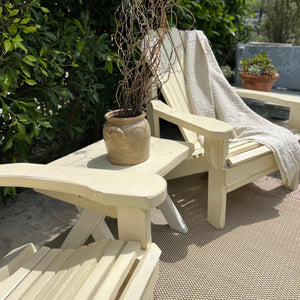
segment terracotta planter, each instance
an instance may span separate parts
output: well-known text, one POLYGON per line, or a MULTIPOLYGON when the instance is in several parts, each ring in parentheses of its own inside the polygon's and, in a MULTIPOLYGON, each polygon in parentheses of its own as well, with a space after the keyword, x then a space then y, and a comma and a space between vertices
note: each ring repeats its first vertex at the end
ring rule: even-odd
POLYGON ((270 92, 272 88, 274 83, 275 83, 279 76, 279 74, 277 73, 273 75, 258 74, 258 75, 253 74, 249 74, 245 72, 240 72, 241 81, 242 81, 243 88, 248 89, 270 92))
POLYGON ((145 119, 146 113, 144 112, 139 116, 131 118, 119 118, 117 117, 119 110, 109 112, 105 115, 106 121, 103 128, 103 134, 108 154, 108 159, 112 164, 121 165, 133 165, 141 163, 149 158, 150 148, 150 135, 151 137, 150 127, 147 120, 145 119))

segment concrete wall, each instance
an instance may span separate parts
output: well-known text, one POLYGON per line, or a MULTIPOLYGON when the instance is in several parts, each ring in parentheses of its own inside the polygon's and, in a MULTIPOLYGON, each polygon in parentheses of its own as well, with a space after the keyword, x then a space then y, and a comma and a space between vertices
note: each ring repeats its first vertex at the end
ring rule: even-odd
POLYGON ((293 90, 300 90, 300 46, 294 46, 254 45, 246 45, 242 44, 238 46, 236 60, 237 71, 236 74, 236 84, 241 85, 240 77, 238 71, 241 67, 240 63, 241 59, 248 59, 256 54, 264 52, 267 53, 272 60, 272 64, 277 68, 280 76, 274 85, 274 87, 278 87, 293 90))

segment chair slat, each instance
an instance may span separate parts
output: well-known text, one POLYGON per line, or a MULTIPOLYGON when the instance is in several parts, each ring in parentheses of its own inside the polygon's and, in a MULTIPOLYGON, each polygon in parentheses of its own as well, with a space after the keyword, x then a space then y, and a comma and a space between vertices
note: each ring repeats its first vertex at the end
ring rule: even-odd
POLYGON ((271 149, 268 147, 264 145, 262 145, 262 146, 245 152, 241 153, 229 158, 226 160, 230 167, 237 165, 256 158, 263 155, 267 154, 271 152, 271 149))
POLYGON ((56 273, 64 263, 68 260, 70 256, 74 251, 74 249, 68 249, 63 251, 57 258, 48 268, 39 279, 35 282, 33 286, 32 286, 24 292, 22 296, 22 300, 32 300, 44 287, 55 275, 56 273))
POLYGON ((152 274, 155 270, 154 266, 158 263, 161 251, 156 244, 151 244, 151 246, 144 252, 146 252, 141 259, 139 265, 133 273, 129 280, 127 285, 121 295, 120 300, 143 299, 143 290, 139 287, 143 286, 147 286, 149 278, 151 278, 152 274), (143 263, 143 269, 141 266, 143 263))
POLYGON ((261 145, 260 143, 253 141, 246 141, 245 143, 241 143, 237 145, 229 147, 229 152, 227 157, 229 158, 244 152, 247 151, 260 147, 261 145))
POLYGON ((1 259, 0 264, 0 282, 6 279, 22 266, 29 258, 33 256, 36 251, 37 251, 35 247, 32 243, 29 243, 11 251, 6 256, 1 259))
POLYGON ((80 262, 80 260, 84 254, 87 247, 85 246, 84 246, 79 248, 70 255, 68 259, 64 262, 56 273, 54 277, 41 289, 34 299, 47 299, 47 297, 54 295, 55 291, 57 291, 53 288, 60 284, 60 282, 67 272, 70 276, 71 275, 73 271, 80 262))
POLYGON ((41 260, 48 252, 50 249, 46 247, 41 247, 27 262, 12 275, 8 278, 0 283, 0 299, 6 298, 13 290, 29 273, 41 260))
POLYGON ((137 242, 130 241, 124 248, 110 271, 108 275, 102 283, 95 296, 96 299, 115 299, 118 293, 119 289, 122 285, 123 282, 126 278, 133 265, 138 254, 141 249, 141 244, 137 242))
POLYGON ((95 247, 93 247, 89 254, 87 259, 84 260, 79 269, 66 286, 64 286, 64 290, 61 293, 57 298, 62 297, 70 299, 74 299, 78 291, 87 279, 87 278, 91 273, 97 265, 97 264, 104 254, 108 246, 110 240, 106 239, 100 242, 96 243, 95 247))
MULTIPOLYGON (((272 150, 268 147, 264 145, 262 145, 256 142, 249 142, 236 147, 234 147, 228 151, 232 155, 229 155, 226 161, 230 167, 235 166, 264 155, 271 153, 272 150), (235 148, 237 148, 235 154, 235 148)), ((300 143, 300 134, 295 134, 295 136, 300 143)))
POLYGON ((13 291, 7 298, 7 300, 9 300, 20 299, 24 292, 25 291, 35 284, 35 282, 38 278, 42 276, 43 273, 49 266, 59 255, 62 251, 61 249, 51 249, 35 267, 23 280, 13 291))
POLYGON ((99 299, 115 299, 116 297, 123 296, 127 299, 140 298, 152 291, 157 275, 156 269, 161 251, 155 244, 151 244, 145 251, 141 251, 141 243, 133 241, 114 241, 110 239, 106 239, 99 242, 92 243, 87 246, 80 247, 76 250, 70 249, 65 250, 42 247, 37 253, 34 258, 29 260, 21 269, 26 271, 24 276, 23 272, 15 271, 23 276, 20 280, 19 276, 11 276, 7 279, 13 278, 18 280, 5 281, 5 283, 14 282, 10 286, 8 291, 2 290, 7 285, 1 286, 1 292, 5 291, 1 299, 8 295, 8 299, 20 299, 24 300, 41 299, 79 299, 81 300, 94 298, 99 299))
MULTIPOLYGON (((177 29, 172 29, 170 33, 164 39, 162 55, 161 59, 168 62, 172 67, 171 72, 169 75, 168 81, 164 83, 161 90, 163 95, 166 100, 167 104, 176 109, 180 111, 188 112, 192 111, 190 103, 185 84, 184 61, 184 50, 183 41, 177 29)), ((194 132, 189 130, 185 128, 179 128, 185 139, 185 140, 193 143, 197 141, 197 136, 194 132)), ((166 74, 162 81, 164 82, 167 79, 166 74)))
POLYGON ((89 275, 84 283, 77 292, 73 299, 74 300, 80 300, 84 299, 88 297, 93 297, 97 289, 101 284, 104 280, 107 275, 110 271, 116 259, 124 247, 125 246, 125 242, 117 240, 110 242, 107 248, 103 255, 94 269, 89 275))
POLYGON ((82 266, 85 261, 89 260, 94 253, 95 248, 97 247, 97 243, 93 243, 81 248, 75 251, 79 253, 69 264, 69 269, 61 276, 59 280, 52 289, 50 293, 48 293, 45 299, 52 300, 67 298, 66 296, 72 291, 73 286, 75 286, 76 280, 76 275, 82 271, 82 266))

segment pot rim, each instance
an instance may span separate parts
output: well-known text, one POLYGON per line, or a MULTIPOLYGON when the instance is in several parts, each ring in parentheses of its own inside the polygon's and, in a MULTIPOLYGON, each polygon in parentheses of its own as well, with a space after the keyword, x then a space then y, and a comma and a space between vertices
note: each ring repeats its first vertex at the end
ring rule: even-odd
POLYGON ((128 121, 129 122, 133 121, 137 121, 145 118, 146 117, 146 113, 144 110, 140 115, 133 117, 129 117, 125 118, 115 117, 115 115, 119 114, 120 111, 123 111, 119 109, 118 110, 114 110, 106 113, 105 116, 104 116, 107 121, 111 120, 115 122, 119 121, 122 122, 128 121))
POLYGON ((266 74, 251 74, 247 72, 243 71, 240 71, 239 74, 242 75, 250 77, 270 77, 268 78, 275 77, 279 77, 279 73, 277 71, 276 73, 272 75, 266 74))

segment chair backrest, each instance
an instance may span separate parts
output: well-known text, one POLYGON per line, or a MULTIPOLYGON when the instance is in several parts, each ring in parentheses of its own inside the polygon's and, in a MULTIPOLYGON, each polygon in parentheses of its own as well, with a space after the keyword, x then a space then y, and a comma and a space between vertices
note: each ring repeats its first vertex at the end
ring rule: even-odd
MULTIPOLYGON (((161 91, 164 98, 167 104, 171 107, 177 110, 185 112, 192 113, 192 108, 189 95, 186 87, 185 68, 185 57, 186 59, 185 50, 185 32, 181 31, 176 28, 172 28, 170 32, 164 37, 162 53, 161 60, 163 66, 166 61, 172 66, 171 72, 168 79, 162 86, 161 91)), ((179 128, 186 141, 194 143, 198 140, 197 135, 193 132, 187 129, 183 128, 179 128)), ((157 71, 162 74, 163 70, 161 69, 157 71)))

